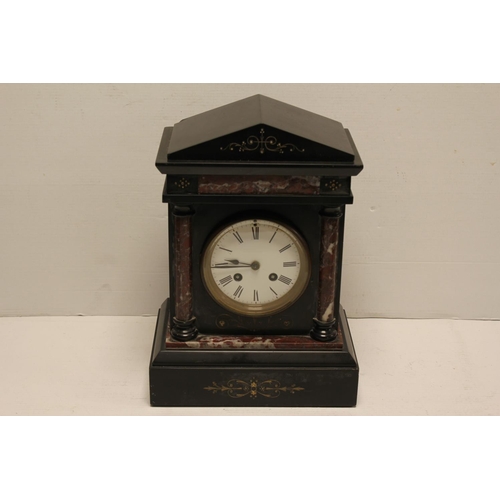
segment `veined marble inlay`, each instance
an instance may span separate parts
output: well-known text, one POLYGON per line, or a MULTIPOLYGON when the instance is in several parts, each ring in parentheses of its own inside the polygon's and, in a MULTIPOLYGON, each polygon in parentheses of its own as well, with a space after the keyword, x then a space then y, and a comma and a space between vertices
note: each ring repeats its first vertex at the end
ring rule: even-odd
POLYGON ((320 176, 286 176, 274 175, 270 176, 218 175, 206 175, 199 178, 198 193, 201 194, 273 194, 298 194, 306 195, 319 194, 320 190, 320 176))

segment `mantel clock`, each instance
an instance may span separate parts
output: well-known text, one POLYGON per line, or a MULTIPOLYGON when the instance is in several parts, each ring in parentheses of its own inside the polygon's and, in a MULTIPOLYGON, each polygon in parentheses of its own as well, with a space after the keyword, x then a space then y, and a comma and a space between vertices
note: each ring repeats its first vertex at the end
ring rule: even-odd
POLYGON ((345 312, 339 303, 340 293, 345 206, 352 203, 351 178, 363 169, 362 163, 349 131, 336 121, 261 95, 256 95, 183 120, 163 131, 156 162, 157 169, 166 176, 162 200, 169 205, 169 264, 170 296, 159 309, 150 367, 151 404, 155 406, 352 406, 356 404, 359 368, 345 312))

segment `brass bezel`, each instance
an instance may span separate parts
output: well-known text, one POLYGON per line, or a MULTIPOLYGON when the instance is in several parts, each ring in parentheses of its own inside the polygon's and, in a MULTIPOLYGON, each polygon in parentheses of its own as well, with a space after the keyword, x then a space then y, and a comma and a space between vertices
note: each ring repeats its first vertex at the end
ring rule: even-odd
POLYGON ((203 252, 201 267, 202 280, 206 289, 213 300, 226 309, 241 315, 254 317, 263 316, 268 316, 282 311, 286 309, 296 302, 304 292, 310 280, 311 274, 311 260, 309 250, 306 242, 302 236, 294 229, 282 222, 270 219, 258 218, 249 218, 247 217, 227 225, 215 232, 210 238, 203 252), (213 251, 221 237, 235 225, 247 222, 252 223, 256 220, 266 223, 269 223, 277 225, 286 232, 295 244, 299 254, 301 264, 298 276, 294 285, 290 291, 278 299, 270 303, 257 305, 253 304, 243 304, 229 297, 220 290, 215 281, 212 274, 210 265, 213 251))

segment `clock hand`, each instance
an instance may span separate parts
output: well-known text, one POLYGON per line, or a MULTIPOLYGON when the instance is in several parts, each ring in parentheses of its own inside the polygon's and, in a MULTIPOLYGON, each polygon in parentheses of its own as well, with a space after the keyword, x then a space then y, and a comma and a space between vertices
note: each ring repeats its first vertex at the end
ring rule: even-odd
POLYGON ((235 265, 239 265, 250 266, 253 264, 242 263, 235 259, 231 260, 229 259, 225 259, 226 261, 231 263, 235 265))
MULTIPOLYGON (((260 267, 260 263, 256 261, 252 262, 251 264, 243 263, 242 263, 235 259, 231 260, 230 259, 226 259, 226 261, 231 263, 235 265, 235 266, 250 267, 254 270, 258 270, 260 267)), ((226 267, 230 267, 232 266, 228 266, 226 267)))
POLYGON ((229 265, 225 263, 221 264, 217 264, 213 266, 210 267, 213 268, 218 268, 222 269, 233 268, 249 268, 253 266, 250 264, 249 264, 229 265))

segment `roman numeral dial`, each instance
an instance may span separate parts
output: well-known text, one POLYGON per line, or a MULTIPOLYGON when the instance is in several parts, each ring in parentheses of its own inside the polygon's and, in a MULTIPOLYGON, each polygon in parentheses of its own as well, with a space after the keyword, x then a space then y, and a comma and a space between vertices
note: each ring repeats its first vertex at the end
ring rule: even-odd
POLYGON ((307 287, 310 277, 310 258, 307 244, 296 230, 282 223, 264 219, 244 219, 214 232, 207 243, 202 258, 202 278, 206 288, 213 300, 226 309, 239 314, 249 316, 260 316, 271 315, 290 307, 303 293, 307 287))

